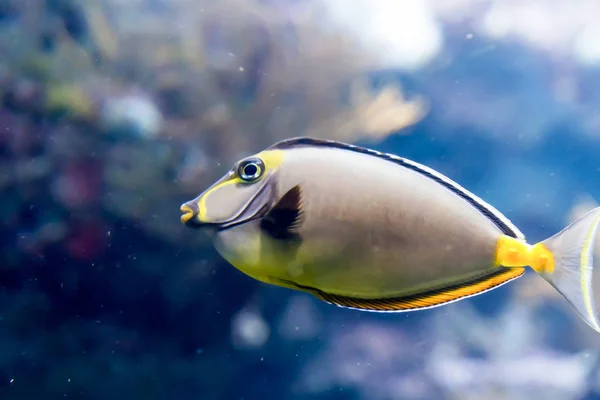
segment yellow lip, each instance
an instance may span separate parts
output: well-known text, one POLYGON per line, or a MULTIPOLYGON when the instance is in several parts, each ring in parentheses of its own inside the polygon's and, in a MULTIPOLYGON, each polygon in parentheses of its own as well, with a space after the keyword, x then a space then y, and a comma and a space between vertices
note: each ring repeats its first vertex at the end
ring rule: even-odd
POLYGON ((180 211, 184 214, 182 215, 181 215, 180 219, 183 224, 187 223, 194 215, 194 213, 192 209, 188 206, 184 204, 180 207, 180 211))

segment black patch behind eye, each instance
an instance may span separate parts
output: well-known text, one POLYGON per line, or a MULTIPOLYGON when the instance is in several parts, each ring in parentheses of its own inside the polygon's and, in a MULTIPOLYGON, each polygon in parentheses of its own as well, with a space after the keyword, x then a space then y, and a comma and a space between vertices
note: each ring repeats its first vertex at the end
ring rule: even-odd
POLYGON ((261 221, 260 228, 266 233, 275 239, 284 240, 301 239, 297 231, 302 221, 302 204, 301 189, 299 185, 296 185, 285 194, 265 216, 261 221))

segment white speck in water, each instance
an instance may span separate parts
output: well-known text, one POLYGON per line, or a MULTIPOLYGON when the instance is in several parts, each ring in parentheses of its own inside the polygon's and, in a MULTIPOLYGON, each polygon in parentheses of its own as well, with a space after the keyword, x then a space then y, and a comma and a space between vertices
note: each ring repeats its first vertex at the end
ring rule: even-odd
POLYGON ((13 377, 10 381, 10 383, 14 383, 14 379, 13 377))
POLYGON ((270 335, 270 327, 262 317, 257 313, 245 310, 243 310, 234 317, 232 327, 232 334, 234 345, 239 348, 255 348, 262 347, 267 341, 270 335))
POLYGON ((239 71, 244 71, 244 68, 243 67, 239 67, 239 71))
POLYGON ((467 33, 465 37, 467 37, 465 38, 469 40, 473 38, 473 34, 471 33, 468 33, 468 35, 467 33))

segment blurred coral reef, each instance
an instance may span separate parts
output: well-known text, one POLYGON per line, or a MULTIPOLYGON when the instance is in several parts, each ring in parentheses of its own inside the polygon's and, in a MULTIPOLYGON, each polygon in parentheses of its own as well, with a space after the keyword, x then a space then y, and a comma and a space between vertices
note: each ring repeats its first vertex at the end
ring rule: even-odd
POLYGON ((312 23, 319 8, 309 3, 291 12, 258 1, 230 0, 217 2, 169 1, 141 7, 140 2, 51 0, 27 3, 9 2, 8 8, 20 22, 7 25, 0 40, 2 81, 7 125, 18 124, 21 131, 7 139, 20 142, 10 146, 12 156, 24 159, 17 175, 6 173, 4 179, 32 180, 55 174, 53 187, 63 207, 95 207, 92 216, 102 208, 120 217, 131 218, 150 231, 176 243, 184 243, 176 218, 178 198, 190 197, 224 171, 214 165, 233 163, 236 159, 282 139, 300 135, 318 136, 348 141, 369 137, 379 140, 422 119, 426 105, 419 96, 407 101, 398 87, 386 87, 377 93, 367 86, 360 72, 365 54, 343 37, 312 23), (33 146, 40 153, 35 162, 30 159, 33 146), (351 92, 346 100, 342 94, 345 88, 351 92))
MULTIPOLYGON (((600 338, 573 314, 566 301, 533 272, 510 285, 479 297, 422 313, 376 315, 335 308, 305 295, 256 283, 222 262, 203 235, 184 229, 179 222, 179 204, 197 194, 227 170, 234 161, 282 139, 305 135, 365 144, 417 160, 442 171, 502 210, 534 241, 550 236, 600 200, 597 117, 600 50, 593 42, 598 7, 584 0, 562 5, 553 13, 544 2, 517 3, 486 0, 419 1, 269 0, 0 0, 0 239, 0 399, 44 398, 125 399, 369 399, 600 399, 600 338)), ((600 294, 600 274, 594 282, 600 294)))

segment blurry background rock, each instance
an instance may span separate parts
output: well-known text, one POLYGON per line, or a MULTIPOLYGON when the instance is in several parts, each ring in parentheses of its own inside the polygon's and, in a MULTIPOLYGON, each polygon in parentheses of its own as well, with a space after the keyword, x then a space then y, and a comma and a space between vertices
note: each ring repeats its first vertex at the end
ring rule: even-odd
MULTIPOLYGON (((368 52, 318 22, 321 8, 317 2, 283 4, 279 6, 258 0, 190 1, 41 0, 36 2, 6 2, 12 17, 0 41, 6 78, 5 99, 24 110, 33 108, 45 117, 51 116, 65 124, 81 123, 78 145, 93 147, 105 188, 104 208, 116 215, 137 220, 143 227, 176 243, 183 243, 173 204, 205 186, 240 156, 260 149, 280 139, 301 135, 321 136, 348 141, 369 137, 380 139, 420 120, 425 114, 425 103, 419 96, 406 100, 399 88, 391 86, 372 91, 362 74, 368 52), (129 139, 129 144, 114 144, 129 139)), ((89 158, 89 152, 78 149, 75 153, 89 158)))
MULTIPOLYGON (((171 399, 447 399, 499 398, 600 399, 599 337, 572 314, 567 303, 534 273, 486 295, 427 312, 386 316, 338 309, 301 294, 257 284, 224 263, 203 235, 184 229, 179 222, 179 204, 196 195, 240 158, 282 139, 304 134, 362 144, 411 158, 442 171, 506 213, 534 241, 550 236, 600 200, 599 123, 600 42, 595 41, 600 3, 582 0, 568 2, 473 0, 0 0, 0 398, 171 399)), ((600 289, 600 273, 593 282, 600 289)))

